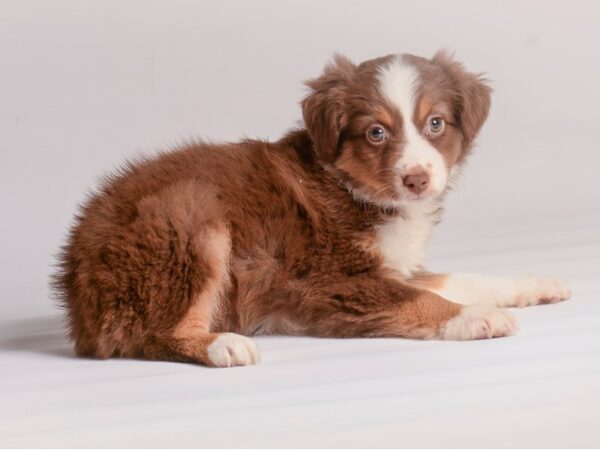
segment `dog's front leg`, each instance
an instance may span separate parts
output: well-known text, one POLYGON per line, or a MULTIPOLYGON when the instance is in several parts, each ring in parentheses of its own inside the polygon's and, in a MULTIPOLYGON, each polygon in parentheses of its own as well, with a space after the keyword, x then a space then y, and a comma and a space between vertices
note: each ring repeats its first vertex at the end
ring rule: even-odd
POLYGON ((307 334, 326 337, 404 337, 422 339, 465 340, 507 336, 515 333, 518 327, 515 319, 509 312, 494 307, 481 305, 465 306, 447 300, 436 293, 408 285, 395 279, 368 275, 351 276, 319 287, 313 286, 309 289, 303 289, 297 312, 307 326, 307 334))
POLYGON ((463 273, 455 274, 421 274, 409 280, 410 284, 434 292, 443 297, 465 305, 479 304, 492 305, 500 307, 521 307, 540 304, 558 302, 570 298, 571 292, 568 285, 561 278, 534 276, 528 275, 512 277, 503 277, 463 273))

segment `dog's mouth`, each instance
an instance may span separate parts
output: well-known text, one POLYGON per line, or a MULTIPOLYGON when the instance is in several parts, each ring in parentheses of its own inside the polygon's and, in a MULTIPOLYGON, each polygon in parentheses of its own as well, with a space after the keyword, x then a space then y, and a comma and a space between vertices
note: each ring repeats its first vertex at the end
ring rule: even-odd
POLYGON ((416 193, 410 192, 405 191, 403 197, 405 201, 413 202, 417 202, 421 201, 428 200, 437 196, 438 192, 435 190, 431 189, 420 193, 416 193))

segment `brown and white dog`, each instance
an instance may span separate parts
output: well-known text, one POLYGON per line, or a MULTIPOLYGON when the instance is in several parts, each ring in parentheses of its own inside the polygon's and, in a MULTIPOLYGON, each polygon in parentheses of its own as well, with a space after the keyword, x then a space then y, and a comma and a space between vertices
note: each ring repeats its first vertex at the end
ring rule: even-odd
POLYGON ((490 108, 490 87, 442 51, 430 59, 409 55, 391 55, 356 64, 341 56, 334 57, 321 76, 306 83, 311 90, 301 104, 306 129, 294 130, 277 142, 249 141, 225 145, 197 144, 126 166, 85 203, 60 258, 60 270, 53 282, 67 310, 77 354, 96 358, 126 357, 195 362, 218 367, 253 364, 259 361, 258 349, 246 335, 283 334, 335 337, 396 337, 461 340, 508 336, 518 329, 514 317, 503 308, 563 300, 570 296, 569 287, 560 279, 540 277, 501 278, 467 274, 438 275, 425 272, 423 267, 428 239, 441 214, 443 200, 469 152, 490 108))

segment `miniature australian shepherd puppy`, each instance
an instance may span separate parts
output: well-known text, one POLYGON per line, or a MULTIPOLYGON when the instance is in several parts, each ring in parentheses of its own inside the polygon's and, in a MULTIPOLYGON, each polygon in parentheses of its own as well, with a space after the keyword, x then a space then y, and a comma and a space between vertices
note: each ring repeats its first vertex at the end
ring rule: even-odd
POLYGON ((505 308, 566 300, 571 292, 561 279, 542 277, 505 278, 467 274, 431 274, 423 269, 427 242, 434 226, 439 222, 443 200, 466 159, 490 108, 490 89, 478 74, 470 73, 443 51, 428 59, 410 55, 391 55, 356 64, 337 55, 320 76, 308 82, 309 92, 302 102, 305 128, 294 130, 275 143, 249 140, 227 145, 198 144, 174 150, 142 162, 131 163, 109 179, 83 206, 60 257, 60 269, 53 282, 66 309, 77 355, 100 358, 127 357, 192 362, 221 367, 256 364, 260 355, 249 335, 280 334, 332 337, 401 337, 419 339, 465 340, 509 336, 517 330, 517 321, 505 308))

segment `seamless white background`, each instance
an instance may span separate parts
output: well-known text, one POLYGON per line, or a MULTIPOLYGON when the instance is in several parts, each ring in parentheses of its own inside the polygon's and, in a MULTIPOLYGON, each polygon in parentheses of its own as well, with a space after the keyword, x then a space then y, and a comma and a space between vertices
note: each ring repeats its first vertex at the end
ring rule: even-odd
POLYGON ((600 393, 600 121, 600 2, 591 0, 315 1, 277 0, 244 1, 124 0, 0 0, 0 385, 0 446, 376 446, 599 446, 600 440, 596 417, 600 393), (471 70, 486 73, 494 89, 492 112, 464 176, 449 200, 446 217, 432 243, 430 258, 432 269, 491 273, 540 272, 566 277, 574 288, 574 300, 562 304, 516 311, 523 331, 515 338, 467 343, 418 342, 405 340, 325 340, 271 337, 258 338, 263 365, 221 372, 191 365, 116 360, 93 361, 74 358, 47 287, 52 261, 79 202, 102 174, 110 172, 128 157, 151 153, 188 138, 235 141, 243 137, 277 139, 299 120, 304 80, 317 75, 335 50, 357 61, 402 51, 430 57, 440 48, 450 49, 471 70))
POLYGON ((245 136, 276 139, 301 118, 298 103, 305 92, 301 81, 317 75, 335 50, 359 61, 389 53, 408 52, 431 57, 439 48, 449 48, 473 71, 486 72, 495 90, 492 111, 459 189, 450 198, 449 211, 440 232, 450 236, 500 226, 571 219, 586 220, 600 210, 599 170, 600 40, 600 3, 592 1, 305 1, 63 1, 1 0, 0 5, 0 240, 0 270, 3 314, 21 316, 52 310, 45 287, 53 252, 59 247, 76 206, 101 174, 111 171, 128 156, 150 153, 192 136, 216 140, 237 140, 245 136), (7 300, 18 293, 19 305, 7 300))

